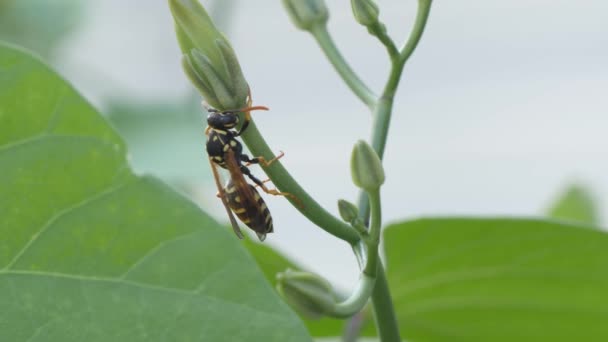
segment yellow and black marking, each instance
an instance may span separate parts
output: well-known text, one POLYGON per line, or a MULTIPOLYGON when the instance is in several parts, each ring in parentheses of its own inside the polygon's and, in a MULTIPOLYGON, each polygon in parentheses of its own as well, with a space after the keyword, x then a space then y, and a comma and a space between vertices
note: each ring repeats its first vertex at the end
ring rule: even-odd
POLYGON ((213 109, 208 109, 209 113, 207 120, 208 127, 205 132, 207 136, 206 149, 208 154, 212 161, 221 167, 227 169, 224 159, 225 154, 228 150, 232 150, 243 173, 247 175, 251 180, 258 184, 259 180, 252 175, 243 163, 254 164, 260 163, 265 164, 264 158, 251 158, 243 153, 242 145, 236 138, 244 132, 250 123, 250 111, 255 110, 268 110, 268 108, 263 106, 251 106, 251 98, 249 98, 247 107, 235 110, 220 111, 213 109), (239 131, 235 129, 239 123, 239 112, 245 112, 244 121, 239 131))
POLYGON ((226 200, 230 208, 237 216, 244 223, 257 234, 258 237, 262 242, 265 238, 267 233, 273 233, 273 223, 271 214, 264 200, 254 186, 247 184, 247 189, 238 188, 231 178, 226 185, 224 192, 226 196, 226 200), (247 191, 249 194, 242 194, 247 191))
POLYGON ((228 213, 233 228, 237 237, 242 238, 242 234, 233 214, 237 215, 241 221, 256 233, 262 242, 265 238, 267 233, 273 232, 273 225, 272 218, 266 204, 254 186, 246 182, 245 175, 265 192, 274 195, 289 196, 293 199, 300 201, 290 194, 267 188, 262 181, 252 175, 247 166, 251 164, 260 164, 268 166, 283 156, 283 153, 271 160, 267 160, 262 157, 251 158, 243 153, 242 145, 236 138, 241 135, 248 125, 250 120, 249 111, 254 110, 267 110, 266 106, 251 107, 251 100, 249 99, 248 107, 237 110, 221 112, 213 109, 209 109, 209 115, 207 119, 208 126, 205 132, 207 136, 206 148, 220 197, 228 213), (224 188, 221 185, 219 173, 215 167, 217 166, 227 169, 230 174, 230 179, 224 188), (245 112, 245 119, 239 131, 235 129, 239 122, 238 112, 245 112))

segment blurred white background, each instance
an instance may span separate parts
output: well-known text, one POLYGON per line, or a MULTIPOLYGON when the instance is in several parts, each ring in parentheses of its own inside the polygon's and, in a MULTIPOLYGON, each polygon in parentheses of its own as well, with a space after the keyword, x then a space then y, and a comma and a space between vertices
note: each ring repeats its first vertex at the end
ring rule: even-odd
MULTIPOLYGON (((435 1, 424 38, 406 68, 398 94, 385 159, 387 181, 383 189, 384 215, 387 223, 428 215, 539 216, 567 184, 580 181, 590 187, 599 203, 605 202, 608 192, 608 135, 608 3, 600 0, 565 1, 560 0, 470 1, 435 1)), ((311 195, 337 215, 336 201, 340 198, 356 201, 357 190, 350 181, 349 160, 353 142, 370 136, 370 116, 365 107, 349 91, 326 60, 310 35, 294 28, 279 1, 230 1, 230 20, 221 25, 228 33, 253 91, 255 103, 269 106, 272 111, 254 114, 256 122, 273 149, 286 151, 283 163, 311 195)), ((108 101, 119 99, 148 103, 184 102, 194 94, 181 69, 172 21, 166 0, 88 0, 80 26, 60 45, 55 63, 64 75, 97 106, 106 110, 108 101)), ((359 274, 349 247, 306 221, 283 198, 267 198, 277 231, 266 240, 301 264, 322 274, 341 288, 350 288, 359 274)), ((153 133, 157 151, 134 163, 136 170, 196 186, 196 200, 222 222, 227 220, 216 195, 203 152, 203 112, 199 126, 187 126, 187 147, 169 142, 175 133, 161 131, 153 133), (186 165, 173 159, 177 157, 196 161, 186 165)), ((387 75, 388 63, 383 47, 353 20, 348 1, 327 1, 331 12, 329 28, 351 65, 372 88, 379 92, 387 75)), ((399 45, 407 36, 415 14, 416 0, 378 0, 382 19, 399 45)))

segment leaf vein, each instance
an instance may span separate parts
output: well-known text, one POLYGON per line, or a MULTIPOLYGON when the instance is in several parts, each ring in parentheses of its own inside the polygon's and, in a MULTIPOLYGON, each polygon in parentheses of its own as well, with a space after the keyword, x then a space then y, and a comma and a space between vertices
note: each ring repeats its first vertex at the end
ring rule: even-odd
POLYGON ((128 184, 130 182, 125 182, 115 186, 111 187, 97 193, 62 210, 53 216, 41 227, 39 231, 35 233, 19 252, 17 252, 13 258, 4 268, 4 270, 12 269, 12 268, 16 263, 39 238, 43 234, 50 229, 51 226, 61 218, 77 209, 93 202, 118 191, 128 184))

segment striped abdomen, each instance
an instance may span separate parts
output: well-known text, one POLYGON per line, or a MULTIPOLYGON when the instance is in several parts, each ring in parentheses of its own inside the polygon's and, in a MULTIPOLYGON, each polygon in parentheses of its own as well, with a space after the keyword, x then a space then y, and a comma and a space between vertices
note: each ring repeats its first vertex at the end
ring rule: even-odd
POLYGON ((229 207, 239 218, 243 223, 256 232, 260 240, 264 240, 266 234, 273 232, 273 224, 271 215, 267 206, 255 187, 248 183, 240 188, 235 186, 231 179, 227 184, 224 190, 229 207))

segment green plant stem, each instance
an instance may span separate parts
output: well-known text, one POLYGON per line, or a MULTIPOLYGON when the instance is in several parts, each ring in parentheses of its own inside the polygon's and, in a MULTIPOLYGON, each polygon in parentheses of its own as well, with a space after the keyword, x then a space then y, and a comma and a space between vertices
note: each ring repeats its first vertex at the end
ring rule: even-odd
POLYGON ((416 18, 413 29, 406 43, 402 49, 400 55, 402 65, 407 61, 416 48, 418 44, 426 26, 432 3, 432 0, 418 0, 418 9, 416 18))
MULTIPOLYGON (((329 213, 314 200, 295 180, 282 165, 279 160, 268 167, 263 167, 265 172, 269 176, 280 191, 289 193, 295 196, 299 200, 295 200, 290 197, 286 197, 294 206, 298 210, 313 223, 329 233, 353 245, 355 245, 360 239, 359 234, 350 226, 329 213)), ((262 156, 268 160, 274 158, 274 154, 261 135, 253 121, 251 121, 250 125, 242 136, 243 140, 254 156, 262 156)))
MULTIPOLYGON (((371 145, 382 160, 385 148, 391 119, 394 96, 398 87, 405 64, 415 50, 424 31, 430 11, 432 0, 419 0, 419 4, 416 19, 413 29, 396 62, 393 62, 390 74, 385 87, 376 107, 374 109, 374 120, 371 141, 371 145)), ((359 197, 358 204, 360 215, 365 222, 369 216, 369 205, 365 191, 361 192, 359 197)))
POLYGON ((384 27, 381 23, 377 22, 372 26, 368 28, 370 33, 378 38, 380 42, 384 45, 390 58, 392 62, 396 61, 399 57, 399 51, 393 41, 388 35, 384 27))
POLYGON ((401 342, 399 328, 393 305, 393 303, 382 263, 378 263, 378 267, 376 275, 376 282, 372 293, 371 300, 375 323, 379 336, 381 342, 401 342))
POLYGON ((375 278, 378 265, 379 254, 378 252, 380 239, 380 235, 382 223, 381 212, 381 198, 379 189, 368 192, 369 199, 371 204, 371 223, 368 236, 364 237, 364 240, 367 246, 367 259, 363 273, 371 277, 375 278))
MULTIPOLYGON (((376 278, 376 272, 378 268, 378 249, 382 224, 380 194, 379 188, 369 192, 369 196, 371 203, 371 212, 372 222, 368 235, 366 231, 363 239, 359 244, 363 243, 366 248, 361 248, 360 252, 368 255, 364 260, 360 260, 365 264, 360 267, 363 269, 360 280, 356 288, 348 299, 335 305, 332 314, 335 317, 345 318, 351 317, 362 310, 372 294, 376 278)), ((360 253, 356 252, 358 259, 362 259, 360 253)))
POLYGON ((376 103, 377 96, 372 92, 356 74, 348 64, 336 46, 327 29, 326 25, 315 25, 310 32, 314 37, 324 53, 335 69, 347 85, 360 100, 370 108, 374 108, 376 103))
MULTIPOLYGON (((394 95, 399 84, 404 66, 418 44, 426 25, 431 6, 432 0, 419 0, 416 20, 412 31, 397 61, 393 61, 390 75, 381 97, 374 111, 374 122, 371 140, 371 145, 381 159, 384 153, 392 111, 394 95)), ((400 342, 401 340, 394 308, 384 269, 381 263, 377 263, 376 283, 371 297, 374 316, 381 342, 400 342)), ((367 221, 370 213, 368 197, 363 191, 359 198, 359 212, 363 221, 367 221)))
POLYGON ((362 310, 369 299, 373 290, 376 278, 363 274, 351 296, 342 302, 336 304, 333 309, 332 316, 339 318, 346 318, 351 317, 362 310))

